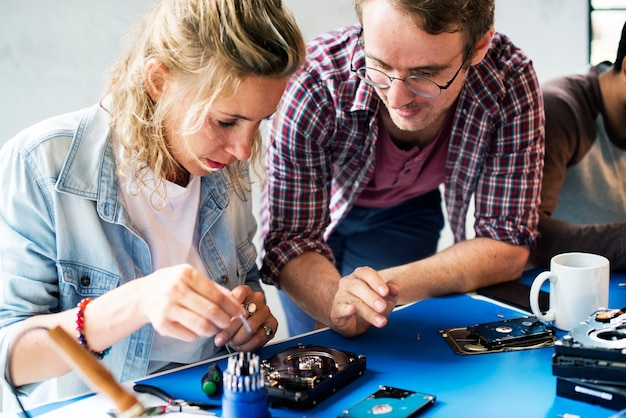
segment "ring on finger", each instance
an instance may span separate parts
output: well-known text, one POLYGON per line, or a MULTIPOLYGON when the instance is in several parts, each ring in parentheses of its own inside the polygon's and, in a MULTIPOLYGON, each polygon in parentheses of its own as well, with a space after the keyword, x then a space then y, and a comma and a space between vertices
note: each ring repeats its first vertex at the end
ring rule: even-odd
POLYGON ((274 330, 273 329, 269 327, 264 325, 263 327, 265 335, 268 339, 270 339, 272 338, 274 334, 274 330))
POLYGON ((253 302, 249 302, 244 304, 243 305, 243 306, 245 309, 248 315, 248 316, 252 316, 256 311, 257 309, 257 305, 253 302))

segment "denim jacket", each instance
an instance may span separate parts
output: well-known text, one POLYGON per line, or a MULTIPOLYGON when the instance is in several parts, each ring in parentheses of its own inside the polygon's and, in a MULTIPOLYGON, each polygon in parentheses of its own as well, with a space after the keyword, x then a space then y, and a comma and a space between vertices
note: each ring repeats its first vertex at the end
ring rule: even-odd
MULTIPOLYGON (((133 225, 123 204, 116 178, 109 115, 98 105, 86 109, 52 118, 34 125, 7 142, 0 153, 0 347, 0 368, 5 370, 9 344, 16 324, 33 315, 54 313, 74 308, 83 297, 95 298, 123 284, 152 272, 149 248, 133 225)), ((256 291, 261 291, 253 239, 256 229, 256 222, 252 213, 250 196, 241 200, 224 170, 202 177, 199 214, 200 236, 199 251, 211 279, 230 289, 247 283, 256 291)), ((154 330, 149 324, 114 345, 103 363, 120 382, 146 375, 154 330)), ((212 340, 206 349, 207 358, 216 353, 212 340)), ((20 389, 27 394, 38 385, 29 385, 20 389)), ((76 390, 84 388, 78 383, 76 390)))

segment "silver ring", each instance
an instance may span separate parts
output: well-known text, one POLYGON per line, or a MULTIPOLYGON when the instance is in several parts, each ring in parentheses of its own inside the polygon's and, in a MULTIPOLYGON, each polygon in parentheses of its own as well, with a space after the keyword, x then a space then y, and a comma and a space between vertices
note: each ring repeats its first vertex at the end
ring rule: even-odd
POLYGON ((273 329, 267 326, 263 326, 264 332, 265 332, 265 336, 269 339, 270 339, 273 337, 274 333, 273 329))
POLYGON ((257 305, 253 302, 249 302, 243 305, 243 306, 245 309, 248 315, 248 316, 252 316, 256 311, 257 309, 257 305))

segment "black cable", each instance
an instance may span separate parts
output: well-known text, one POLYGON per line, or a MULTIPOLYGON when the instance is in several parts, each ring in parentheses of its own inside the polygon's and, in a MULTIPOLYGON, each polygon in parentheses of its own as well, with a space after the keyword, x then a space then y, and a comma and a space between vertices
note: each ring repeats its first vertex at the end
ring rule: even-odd
POLYGON ((31 418, 31 415, 27 412, 20 399, 17 388, 13 382, 12 369, 11 360, 14 347, 20 339, 28 333, 32 331, 39 330, 49 330, 47 327, 38 326, 34 327, 27 328, 16 334, 14 338, 11 342, 7 355, 7 360, 5 366, 5 374, 6 380, 25 418, 31 418))

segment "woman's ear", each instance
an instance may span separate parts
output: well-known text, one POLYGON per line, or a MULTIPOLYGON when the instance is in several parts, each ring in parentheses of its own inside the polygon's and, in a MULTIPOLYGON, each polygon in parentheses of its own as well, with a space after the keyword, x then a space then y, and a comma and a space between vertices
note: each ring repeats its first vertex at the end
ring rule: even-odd
POLYGON ((151 98, 154 102, 158 101, 164 91, 167 78, 169 73, 167 68, 159 61, 151 57, 146 63, 144 67, 144 85, 151 98))
POLYGON ((476 43, 474 51, 474 55, 469 65, 475 65, 481 62, 485 55, 489 47, 494 34, 494 29, 492 28, 476 43))

